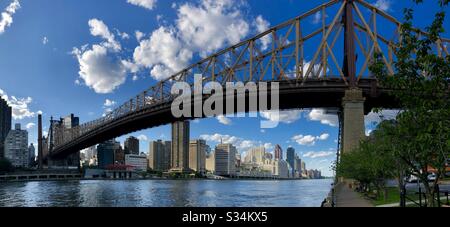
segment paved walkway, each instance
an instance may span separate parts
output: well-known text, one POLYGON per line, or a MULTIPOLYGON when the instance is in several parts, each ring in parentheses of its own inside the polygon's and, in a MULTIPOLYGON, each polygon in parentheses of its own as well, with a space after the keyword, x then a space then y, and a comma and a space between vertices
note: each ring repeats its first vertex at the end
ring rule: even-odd
POLYGON ((336 207, 374 207, 370 202, 365 199, 361 197, 361 195, 351 189, 346 185, 341 183, 336 186, 336 191, 335 189, 336 197, 336 207))

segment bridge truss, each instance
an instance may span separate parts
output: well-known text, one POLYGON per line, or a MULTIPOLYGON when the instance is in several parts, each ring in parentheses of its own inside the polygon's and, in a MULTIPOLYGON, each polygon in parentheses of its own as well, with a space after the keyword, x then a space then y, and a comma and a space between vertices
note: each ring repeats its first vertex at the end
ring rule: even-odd
MULTIPOLYGON (((394 74, 395 50, 402 37, 401 32, 401 23, 391 16, 362 0, 332 0, 313 9, 297 17, 275 26, 264 32, 209 56, 188 67, 142 92, 111 112, 96 120, 85 123, 71 129, 66 129, 62 127, 53 127, 53 136, 47 144, 51 144, 52 150, 56 150, 60 147, 80 137, 85 136, 113 122, 125 117, 171 100, 175 98, 171 93, 171 89, 174 84, 181 81, 193 85, 195 74, 203 74, 203 84, 213 81, 223 84, 230 82, 253 82, 286 81, 294 83, 299 87, 310 81, 342 80, 348 87, 357 87, 362 79, 371 77, 368 67, 374 59, 374 54, 379 53, 390 74, 394 74)), ((449 56, 448 46, 450 39, 440 39, 435 44, 434 51, 440 56, 449 56)), ((428 35, 424 32, 417 30, 417 36, 428 35)))

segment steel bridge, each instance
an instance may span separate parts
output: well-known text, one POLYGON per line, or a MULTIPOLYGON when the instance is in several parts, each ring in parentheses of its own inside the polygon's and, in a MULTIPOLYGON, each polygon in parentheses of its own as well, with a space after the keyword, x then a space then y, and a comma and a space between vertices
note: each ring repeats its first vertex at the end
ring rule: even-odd
MULTIPOLYGON (((214 81, 224 85, 228 82, 280 82, 280 109, 311 108, 339 108, 342 113, 343 134, 341 139, 344 151, 356 146, 358 141, 364 134, 364 115, 375 107, 395 108, 396 104, 389 96, 387 91, 380 87, 368 68, 374 60, 374 54, 379 53, 389 73, 395 74, 394 63, 396 59, 394 51, 402 37, 400 22, 385 12, 362 0, 332 0, 313 9, 297 17, 275 26, 264 32, 209 56, 173 75, 137 95, 105 116, 70 129, 55 126, 51 134, 52 138, 45 143, 50 144, 49 157, 62 158, 72 153, 107 140, 140 130, 184 120, 173 117, 171 113, 171 103, 177 97, 171 94, 171 89, 174 84, 181 81, 193 85, 195 74, 203 74, 203 84, 214 81)), ((435 53, 440 56, 448 56, 449 39, 440 39, 434 46, 435 53)), ((417 29, 416 36, 425 36, 428 34, 417 29)))

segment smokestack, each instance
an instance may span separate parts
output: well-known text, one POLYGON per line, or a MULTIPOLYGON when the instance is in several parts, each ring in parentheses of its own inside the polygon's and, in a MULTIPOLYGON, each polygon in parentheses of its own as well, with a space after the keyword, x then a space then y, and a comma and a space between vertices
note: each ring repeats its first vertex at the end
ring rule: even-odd
POLYGON ((38 168, 41 169, 43 168, 43 142, 42 123, 42 116, 40 113, 38 116, 38 168))

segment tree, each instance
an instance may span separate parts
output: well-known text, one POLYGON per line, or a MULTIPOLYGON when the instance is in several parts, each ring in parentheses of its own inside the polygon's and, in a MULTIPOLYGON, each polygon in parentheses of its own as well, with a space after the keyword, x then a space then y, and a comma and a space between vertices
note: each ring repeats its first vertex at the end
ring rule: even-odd
POLYGON ((382 190, 386 200, 387 196, 387 192, 385 182, 387 180, 395 177, 396 164, 392 155, 386 155, 385 150, 381 147, 385 145, 378 142, 376 138, 372 137, 361 142, 359 147, 353 151, 342 155, 340 163, 337 166, 337 172, 340 177, 356 180, 360 183, 360 189, 367 193, 376 190, 377 194, 377 197, 380 197, 382 190))
POLYGON ((13 170, 13 167, 10 161, 9 160, 4 158, 0 158, 0 172, 9 172, 13 170))
POLYGON ((390 175, 394 177, 398 180, 399 191, 403 190, 405 184, 405 177, 412 174, 411 170, 408 166, 404 164, 403 160, 397 154, 400 152, 397 150, 402 148, 398 146, 398 144, 405 141, 400 140, 401 138, 394 136, 393 130, 397 129, 396 128, 396 121, 392 120, 387 121, 382 121, 373 132, 371 136, 378 146, 378 154, 383 156, 390 161, 393 166, 385 171, 389 171, 390 175))
MULTIPOLYGON (((423 182, 428 198, 428 206, 435 206, 434 197, 436 193, 434 186, 445 173, 446 161, 450 155, 450 99, 449 95, 450 87, 450 56, 442 57, 435 54, 435 47, 443 30, 443 26, 445 19, 445 10, 450 0, 439 0, 440 11, 436 15, 434 20, 425 34, 412 27, 413 9, 405 9, 405 21, 401 29, 401 39, 394 51, 397 57, 395 64, 396 71, 394 75, 389 75, 378 54, 375 63, 371 66, 371 70, 377 77, 383 87, 391 90, 392 96, 396 98, 401 107, 402 111, 398 116, 394 125, 382 124, 383 133, 390 137, 395 146, 391 148, 391 152, 401 165, 405 166, 423 182), (436 172, 437 178, 431 185, 428 181, 428 176, 431 168, 436 172)), ((419 4, 422 0, 413 0, 419 4)))

